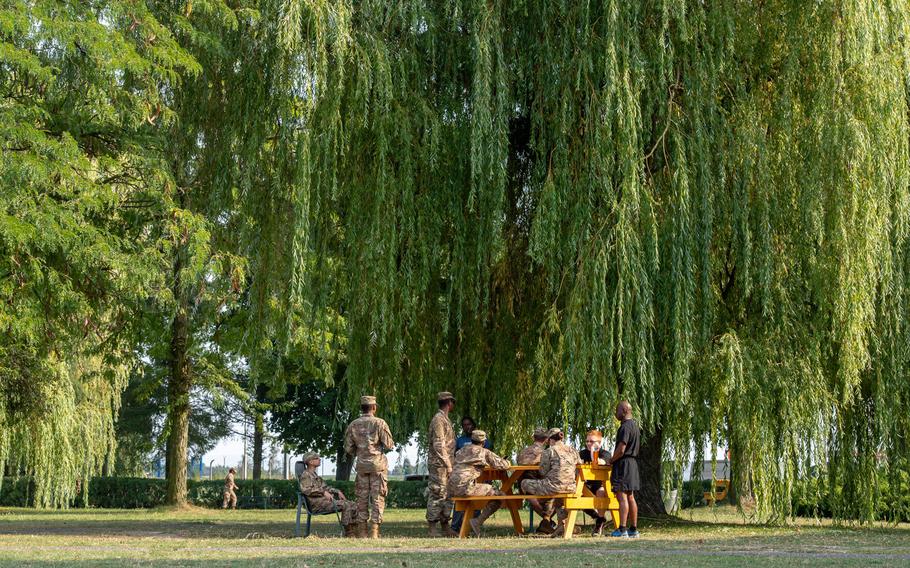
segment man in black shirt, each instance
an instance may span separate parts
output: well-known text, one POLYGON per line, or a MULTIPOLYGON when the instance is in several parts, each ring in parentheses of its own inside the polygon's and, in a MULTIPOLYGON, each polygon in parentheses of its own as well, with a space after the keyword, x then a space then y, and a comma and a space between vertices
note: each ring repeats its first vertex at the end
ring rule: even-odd
MULTIPOLYGON (((588 432, 586 436, 586 448, 580 451, 579 454, 582 463, 592 463, 596 465, 606 465, 610 457, 609 453, 602 447, 603 436, 601 432, 595 429, 588 432)), ((595 520, 595 524, 592 532, 592 536, 601 536, 606 520, 604 516, 605 511, 599 510, 588 509, 583 511, 595 520)), ((585 481, 585 484, 592 494, 598 497, 605 497, 606 493, 602 481, 596 480, 585 481)))
POLYGON ((630 402, 623 401, 618 404, 616 411, 616 417, 621 423, 617 433, 615 450, 610 460, 612 467, 611 480, 612 489, 619 502, 620 526, 612 533, 612 537, 627 537, 636 538, 640 535, 637 529, 637 504, 634 497, 634 492, 640 490, 640 479, 637 461, 640 445, 640 430, 638 425, 632 417, 632 408, 630 402))

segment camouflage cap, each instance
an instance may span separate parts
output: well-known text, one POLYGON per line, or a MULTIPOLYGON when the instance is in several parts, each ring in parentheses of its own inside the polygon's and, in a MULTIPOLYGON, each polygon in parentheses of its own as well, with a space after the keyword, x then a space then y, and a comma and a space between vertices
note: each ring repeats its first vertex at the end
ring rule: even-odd
POLYGON ((550 428, 547 432, 547 438, 551 438, 557 435, 561 435, 563 431, 559 428, 550 428))
POLYGON ((536 428, 533 433, 533 437, 536 439, 549 438, 549 430, 545 428, 536 428))
POLYGON ((376 403, 376 396, 371 396, 365 395, 360 397, 360 404, 363 405, 375 405, 376 403))
POLYGON ((302 460, 305 464, 316 458, 320 458, 320 455, 316 452, 308 452, 303 455, 303 459, 302 460))
POLYGON ((455 400, 455 398, 452 394, 452 393, 446 391, 442 391, 437 394, 437 399, 438 401, 455 400))
POLYGON ((482 442, 486 441, 487 437, 485 431, 479 430, 474 430, 471 435, 471 440, 474 442, 482 442))

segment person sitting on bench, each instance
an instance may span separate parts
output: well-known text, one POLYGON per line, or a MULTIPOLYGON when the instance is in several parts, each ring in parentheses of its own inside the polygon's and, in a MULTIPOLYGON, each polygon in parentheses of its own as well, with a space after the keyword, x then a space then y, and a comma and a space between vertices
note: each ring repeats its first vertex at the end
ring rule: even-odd
MULTIPOLYGON (((595 429, 589 431, 586 436, 586 448, 579 452, 579 456, 582 463, 601 465, 606 465, 611 456, 609 452, 602 448, 603 436, 599 430, 595 429)), ((606 520, 603 510, 586 509, 584 512, 594 519, 594 527, 592 532, 592 536, 602 536, 603 530, 606 520)), ((607 495, 602 481, 594 480, 584 482, 586 486, 593 495, 603 498, 607 495)))
MULTIPOLYGON (((539 465, 543 453, 546 449, 548 438, 548 429, 539 428, 534 431, 533 437, 534 442, 520 451, 516 459, 517 465, 539 465)), ((532 510, 540 516, 541 520, 537 528, 536 532, 543 534, 553 534, 557 524, 551 520, 553 513, 553 499, 540 500, 530 497, 527 501, 532 510)), ((522 474, 519 484, 526 479, 541 479, 540 473, 536 471, 527 471, 522 474)))
POLYGON ((309 511, 314 514, 320 514, 333 513, 337 510, 340 514, 345 536, 350 537, 354 536, 355 526, 356 504, 352 501, 348 500, 340 490, 329 487, 321 477, 317 474, 317 470, 321 463, 321 457, 316 452, 308 452, 303 458, 306 468, 301 474, 298 481, 301 494, 306 498, 309 511))
MULTIPOLYGON (((447 492, 450 497, 461 497, 503 495, 488 484, 475 482, 486 467, 501 470, 508 470, 511 466, 510 462, 498 456, 491 451, 483 447, 486 437, 486 432, 479 430, 474 430, 471 435, 471 444, 456 452, 453 469, 450 475, 447 486, 447 492)), ((479 516, 469 520, 472 530, 476 536, 481 536, 481 526, 501 505, 501 501, 490 501, 482 510, 479 516)))
MULTIPOLYGON (((539 470, 541 479, 526 479, 521 482, 521 489, 523 493, 531 495, 546 495, 574 493, 576 482, 576 466, 580 463, 578 452, 571 447, 563 443, 564 436, 561 430, 557 428, 552 428, 548 431, 549 447, 542 453, 539 470)), ((558 522, 557 527, 552 536, 557 537, 563 536, 565 532, 565 521, 568 515, 564 505, 564 499, 559 499, 554 503, 558 522)))

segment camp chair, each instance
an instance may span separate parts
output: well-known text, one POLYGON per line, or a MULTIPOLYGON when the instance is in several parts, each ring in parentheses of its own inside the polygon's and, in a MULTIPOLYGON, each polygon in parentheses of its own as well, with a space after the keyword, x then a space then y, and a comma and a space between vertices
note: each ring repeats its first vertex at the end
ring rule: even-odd
MULTIPOLYGON (((335 500, 333 500, 333 512, 316 513, 312 512, 307 497, 300 492, 298 483, 297 494, 297 509, 296 514, 295 537, 300 537, 301 529, 301 516, 302 510, 306 509, 306 526, 304 538, 310 536, 311 532, 312 515, 326 515, 335 514, 342 536, 344 535, 344 528, 341 521, 340 512, 337 508, 335 500)), ((295 462, 295 479, 299 479, 306 465, 301 461, 295 462)))

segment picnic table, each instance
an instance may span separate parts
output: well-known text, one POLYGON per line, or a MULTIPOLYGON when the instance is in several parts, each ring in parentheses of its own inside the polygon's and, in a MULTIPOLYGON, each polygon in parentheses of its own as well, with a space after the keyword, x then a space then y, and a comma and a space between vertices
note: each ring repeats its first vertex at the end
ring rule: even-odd
POLYGON ((484 469, 476 483, 488 483, 498 479, 501 483, 500 491, 505 495, 484 496, 452 497, 456 511, 464 511, 465 515, 459 535, 462 539, 467 537, 470 530, 470 523, 466 521, 472 517, 474 512, 481 509, 491 501, 500 500, 503 508, 509 511, 516 535, 524 535, 524 528, 518 511, 525 499, 564 499, 568 513, 564 538, 572 538, 578 512, 587 509, 604 509, 610 511, 615 528, 619 526, 618 501, 610 488, 610 477, 611 467, 591 464, 578 464, 576 472, 576 487, 572 493, 545 495, 526 495, 512 492, 524 472, 540 470, 538 465, 516 465, 507 470, 484 469), (607 495, 602 498, 596 497, 586 486, 585 481, 601 480, 607 495))

